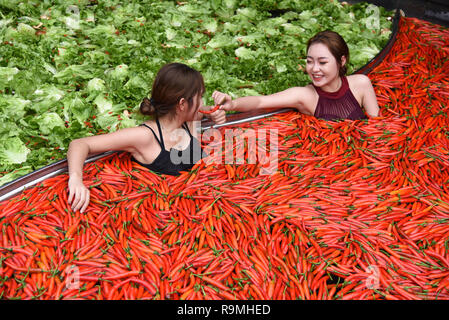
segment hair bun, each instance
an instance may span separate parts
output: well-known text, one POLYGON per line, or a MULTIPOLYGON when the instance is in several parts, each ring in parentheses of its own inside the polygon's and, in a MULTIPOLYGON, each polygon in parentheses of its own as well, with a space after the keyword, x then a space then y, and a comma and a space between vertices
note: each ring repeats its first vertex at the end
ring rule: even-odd
POLYGON ((140 106, 140 110, 142 114, 149 115, 154 113, 155 109, 150 100, 151 99, 149 99, 145 97, 141 103, 140 106))

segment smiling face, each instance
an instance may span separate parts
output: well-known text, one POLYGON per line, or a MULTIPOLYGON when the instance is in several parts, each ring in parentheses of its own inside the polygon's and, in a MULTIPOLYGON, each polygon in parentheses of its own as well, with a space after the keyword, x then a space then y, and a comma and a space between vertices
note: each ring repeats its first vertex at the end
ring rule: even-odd
MULTIPOLYGON (((306 71, 310 77, 314 85, 323 89, 330 89, 325 91, 333 91, 332 89, 338 89, 339 82, 340 66, 336 59, 325 44, 321 43, 315 43, 310 46, 307 53, 306 62, 306 71)), ((342 57, 341 65, 345 65, 345 56, 342 57)))

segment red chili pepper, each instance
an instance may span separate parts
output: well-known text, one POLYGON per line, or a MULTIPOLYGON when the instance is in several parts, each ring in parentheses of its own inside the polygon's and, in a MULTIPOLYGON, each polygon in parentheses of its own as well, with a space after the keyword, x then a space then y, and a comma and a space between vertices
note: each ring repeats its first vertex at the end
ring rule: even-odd
POLYGON ((210 114, 218 110, 220 106, 221 105, 216 105, 215 107, 210 110, 200 110, 198 111, 204 114, 210 114))
MULTIPOLYGON (((227 163, 206 165, 203 161, 178 177, 160 176, 132 162, 128 153, 115 154, 84 165, 84 181, 91 191, 91 202, 84 214, 72 211, 67 204, 67 173, 47 179, 10 200, 0 202, 0 255, 4 265, 0 269, 2 298, 91 299, 356 299, 449 299, 449 251, 447 219, 449 196, 447 165, 449 141, 443 130, 449 125, 443 107, 449 103, 447 74, 441 73, 449 64, 442 42, 449 46, 448 32, 416 19, 402 18, 398 38, 389 54, 370 75, 384 116, 366 121, 345 121, 330 123, 293 112, 283 113, 260 121, 236 126, 244 130, 256 127, 279 130, 278 169, 272 176, 260 175, 261 164, 227 163), (77 266, 79 273, 79 288, 67 288, 69 266, 77 266)), ((231 151, 242 151, 245 158, 251 150, 243 138, 231 151)))

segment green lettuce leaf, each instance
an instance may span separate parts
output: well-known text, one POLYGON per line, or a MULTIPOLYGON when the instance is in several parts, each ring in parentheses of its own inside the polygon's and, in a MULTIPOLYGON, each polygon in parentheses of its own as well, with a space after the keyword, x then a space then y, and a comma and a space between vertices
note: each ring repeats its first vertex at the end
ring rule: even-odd
POLYGON ((11 138, 7 139, 0 142, 0 167, 4 169, 7 165, 14 164, 19 164, 24 163, 27 159, 27 157, 31 150, 27 148, 20 138, 16 137, 11 138))
POLYGON ((49 135, 56 128, 64 128, 64 122, 58 114, 54 112, 48 112, 50 113, 45 113, 37 117, 37 121, 39 125, 39 129, 41 133, 45 135, 49 135))

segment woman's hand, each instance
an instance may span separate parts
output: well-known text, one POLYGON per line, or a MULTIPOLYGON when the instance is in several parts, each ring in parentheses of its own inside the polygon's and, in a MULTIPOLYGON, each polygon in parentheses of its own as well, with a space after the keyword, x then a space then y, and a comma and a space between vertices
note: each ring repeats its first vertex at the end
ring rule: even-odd
POLYGON ((69 193, 68 202, 74 212, 75 212, 79 209, 82 214, 88 206, 90 199, 90 192, 88 188, 83 184, 82 180, 76 177, 70 177, 68 183, 69 193))
POLYGON ((217 124, 222 124, 226 123, 226 111, 219 109, 210 114, 209 116, 214 123, 217 124))
POLYGON ((230 95, 218 91, 214 91, 212 95, 213 100, 214 98, 214 103, 217 105, 221 105, 220 110, 228 111, 232 111, 233 110, 232 99, 230 95))
POLYGON ((226 122, 226 111, 222 110, 221 110, 219 105, 214 106, 216 107, 212 106, 206 107, 205 109, 201 109, 200 108, 199 113, 204 114, 209 118, 216 124, 222 124, 226 122))

